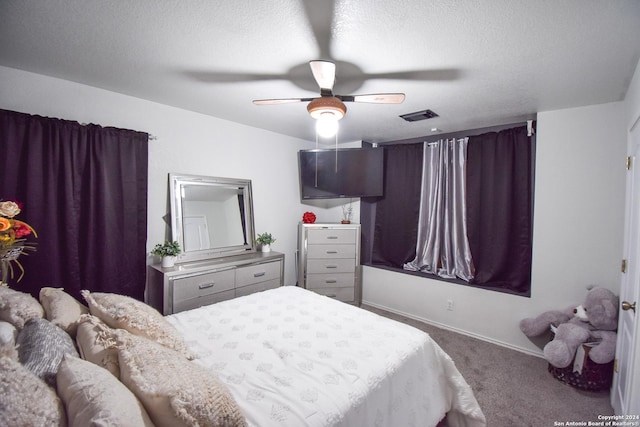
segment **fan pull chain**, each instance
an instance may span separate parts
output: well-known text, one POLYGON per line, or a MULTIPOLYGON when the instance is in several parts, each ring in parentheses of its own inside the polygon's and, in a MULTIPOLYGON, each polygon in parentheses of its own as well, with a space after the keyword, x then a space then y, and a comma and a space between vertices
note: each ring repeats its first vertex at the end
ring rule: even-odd
POLYGON ((318 134, 316 131, 315 136, 316 142, 315 161, 315 188, 319 187, 318 186, 318 140, 318 134))
POLYGON ((337 175, 338 169, 338 134, 336 131, 335 138, 335 172, 337 175))

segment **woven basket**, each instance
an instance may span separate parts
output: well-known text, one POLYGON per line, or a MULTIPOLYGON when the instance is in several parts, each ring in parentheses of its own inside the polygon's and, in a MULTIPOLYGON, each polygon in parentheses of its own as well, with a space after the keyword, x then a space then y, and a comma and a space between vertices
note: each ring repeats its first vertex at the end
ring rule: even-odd
POLYGON ((573 372, 573 362, 567 368, 557 368, 549 364, 548 371, 557 379, 562 382, 572 386, 578 389, 589 391, 600 391, 609 390, 612 383, 614 361, 604 364, 599 364, 592 361, 588 356, 591 347, 583 344, 584 352, 584 359, 582 371, 580 374, 573 372))

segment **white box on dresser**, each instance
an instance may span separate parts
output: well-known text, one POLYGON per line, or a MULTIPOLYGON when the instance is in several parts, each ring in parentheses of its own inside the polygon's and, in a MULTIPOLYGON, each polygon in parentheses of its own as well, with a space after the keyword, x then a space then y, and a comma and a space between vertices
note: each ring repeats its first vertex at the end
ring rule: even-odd
POLYGON ((190 309, 277 287, 283 285, 284 275, 284 254, 276 252, 253 252, 248 254, 181 263, 171 268, 164 268, 159 264, 148 266, 147 289, 147 302, 165 315, 171 314, 190 309))
POLYGON ((308 224, 300 223, 298 233, 298 286, 351 304, 360 305, 362 291, 360 257, 360 224, 344 224, 322 223, 308 224))

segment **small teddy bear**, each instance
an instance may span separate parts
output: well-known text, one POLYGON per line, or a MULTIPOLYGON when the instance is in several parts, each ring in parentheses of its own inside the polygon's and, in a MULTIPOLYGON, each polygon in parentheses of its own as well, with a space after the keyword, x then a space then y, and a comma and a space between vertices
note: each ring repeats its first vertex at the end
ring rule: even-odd
POLYGON ((589 357, 593 362, 601 364, 611 362, 615 355, 617 319, 618 311, 618 298, 608 289, 595 287, 588 292, 583 304, 575 308, 572 316, 569 309, 562 311, 548 311, 535 318, 523 319, 520 323, 520 329, 527 337, 535 337, 554 327, 555 337, 543 349, 544 356, 550 364, 558 368, 568 367, 574 359, 577 348, 584 343, 590 341, 599 342, 589 352, 589 357))

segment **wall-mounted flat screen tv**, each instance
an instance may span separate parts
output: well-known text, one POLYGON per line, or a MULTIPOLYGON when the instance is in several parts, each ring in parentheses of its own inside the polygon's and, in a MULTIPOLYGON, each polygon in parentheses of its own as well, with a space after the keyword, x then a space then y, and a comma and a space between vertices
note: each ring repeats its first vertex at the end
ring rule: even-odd
POLYGON ((299 150, 299 167, 301 199, 376 197, 383 195, 383 172, 384 152, 383 148, 345 148, 341 149, 327 149, 299 150))

